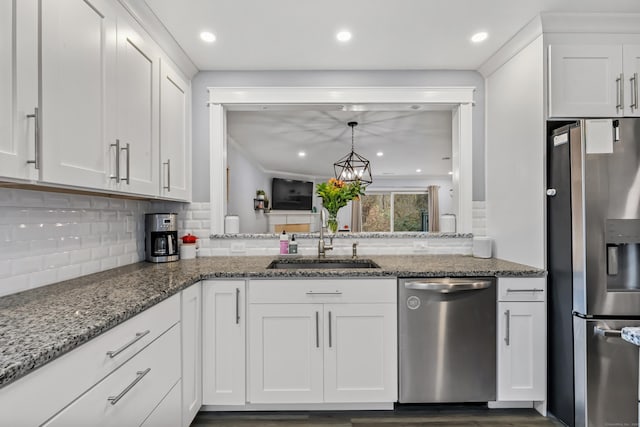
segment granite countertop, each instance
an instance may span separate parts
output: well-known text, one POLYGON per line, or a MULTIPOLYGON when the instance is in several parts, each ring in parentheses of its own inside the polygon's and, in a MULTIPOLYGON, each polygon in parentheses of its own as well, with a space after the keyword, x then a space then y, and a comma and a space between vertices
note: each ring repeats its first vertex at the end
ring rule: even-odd
POLYGON ((381 269, 270 270, 266 268, 275 257, 211 257, 161 264, 139 263, 78 278, 11 295, 0 298, 0 388, 141 312, 200 280, 212 278, 277 278, 300 277, 428 277, 461 276, 536 277, 545 276, 544 270, 496 259, 482 259, 459 255, 362 256, 375 261, 381 269))
POLYGON ((621 335, 623 339, 629 342, 638 346, 640 346, 640 327, 625 327, 621 329, 621 335))

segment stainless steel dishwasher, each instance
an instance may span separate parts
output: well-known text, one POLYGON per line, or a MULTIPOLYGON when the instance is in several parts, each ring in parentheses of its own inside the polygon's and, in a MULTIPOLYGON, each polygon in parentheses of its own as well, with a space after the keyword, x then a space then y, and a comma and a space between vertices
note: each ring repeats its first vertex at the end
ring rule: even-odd
POLYGON ((482 402, 496 401, 496 278, 407 278, 399 280, 398 314, 399 318, 399 403, 482 402))

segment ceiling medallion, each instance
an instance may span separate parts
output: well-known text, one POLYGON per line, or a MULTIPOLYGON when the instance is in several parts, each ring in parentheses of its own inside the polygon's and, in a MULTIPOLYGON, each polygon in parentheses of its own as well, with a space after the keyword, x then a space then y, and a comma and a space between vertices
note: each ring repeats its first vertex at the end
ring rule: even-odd
POLYGON ((358 124, 356 121, 346 123, 351 127, 352 132, 351 145, 351 152, 334 163, 335 178, 348 183, 351 182, 359 182, 364 187, 365 187, 372 183, 372 177, 370 163, 367 159, 358 154, 354 150, 354 129, 358 124))

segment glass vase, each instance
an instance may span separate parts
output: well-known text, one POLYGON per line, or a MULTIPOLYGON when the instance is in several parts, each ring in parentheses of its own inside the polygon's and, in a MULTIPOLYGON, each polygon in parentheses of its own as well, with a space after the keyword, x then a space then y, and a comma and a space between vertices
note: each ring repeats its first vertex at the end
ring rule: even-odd
POLYGON ((329 212, 328 214, 327 223, 327 227, 328 231, 332 234, 334 234, 337 232, 338 228, 337 212, 335 213, 329 212))

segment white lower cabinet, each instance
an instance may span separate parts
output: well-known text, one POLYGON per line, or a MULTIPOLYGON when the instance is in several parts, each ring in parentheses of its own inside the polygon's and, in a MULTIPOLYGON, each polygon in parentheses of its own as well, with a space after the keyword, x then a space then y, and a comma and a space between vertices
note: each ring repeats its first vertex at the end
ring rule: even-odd
POLYGON ((242 405, 246 404, 245 391, 245 371, 246 367, 245 350, 245 331, 246 327, 245 306, 245 281, 221 281, 207 280, 203 282, 203 338, 202 383, 202 405, 242 405))
MULTIPOLYGON (((182 425, 188 427, 199 411, 202 404, 202 305, 201 281, 183 290, 181 294, 181 315, 182 343, 181 347, 182 355, 182 425)), ((177 427, 178 423, 173 425, 177 427)))
POLYGON ((248 398, 249 403, 334 403, 393 402, 397 400, 397 335, 396 280, 379 279, 250 281, 249 327, 248 398))
POLYGON ((141 427, 175 427, 181 424, 181 413, 179 409, 181 404, 181 390, 182 382, 178 381, 160 403, 141 425, 141 427))
POLYGON ((333 304, 323 306, 326 321, 324 355, 325 382, 324 387, 324 402, 387 402, 396 400, 397 361, 396 340, 396 304, 333 304))
POLYGON ((497 397, 499 401, 546 401, 546 305, 544 301, 545 287, 545 278, 499 278, 499 295, 502 300, 498 302, 498 383, 497 397))
POLYGON ((323 401, 323 340, 322 330, 323 308, 322 304, 253 304, 250 306, 249 343, 250 403, 314 403, 323 401))
MULTIPOLYGON (((78 426, 98 422, 102 426, 140 425, 149 415, 172 387, 180 378, 180 326, 175 324, 172 328, 125 364, 71 404, 44 425, 48 427, 59 426, 78 426)), ((179 415, 179 405, 174 408, 179 415)))

